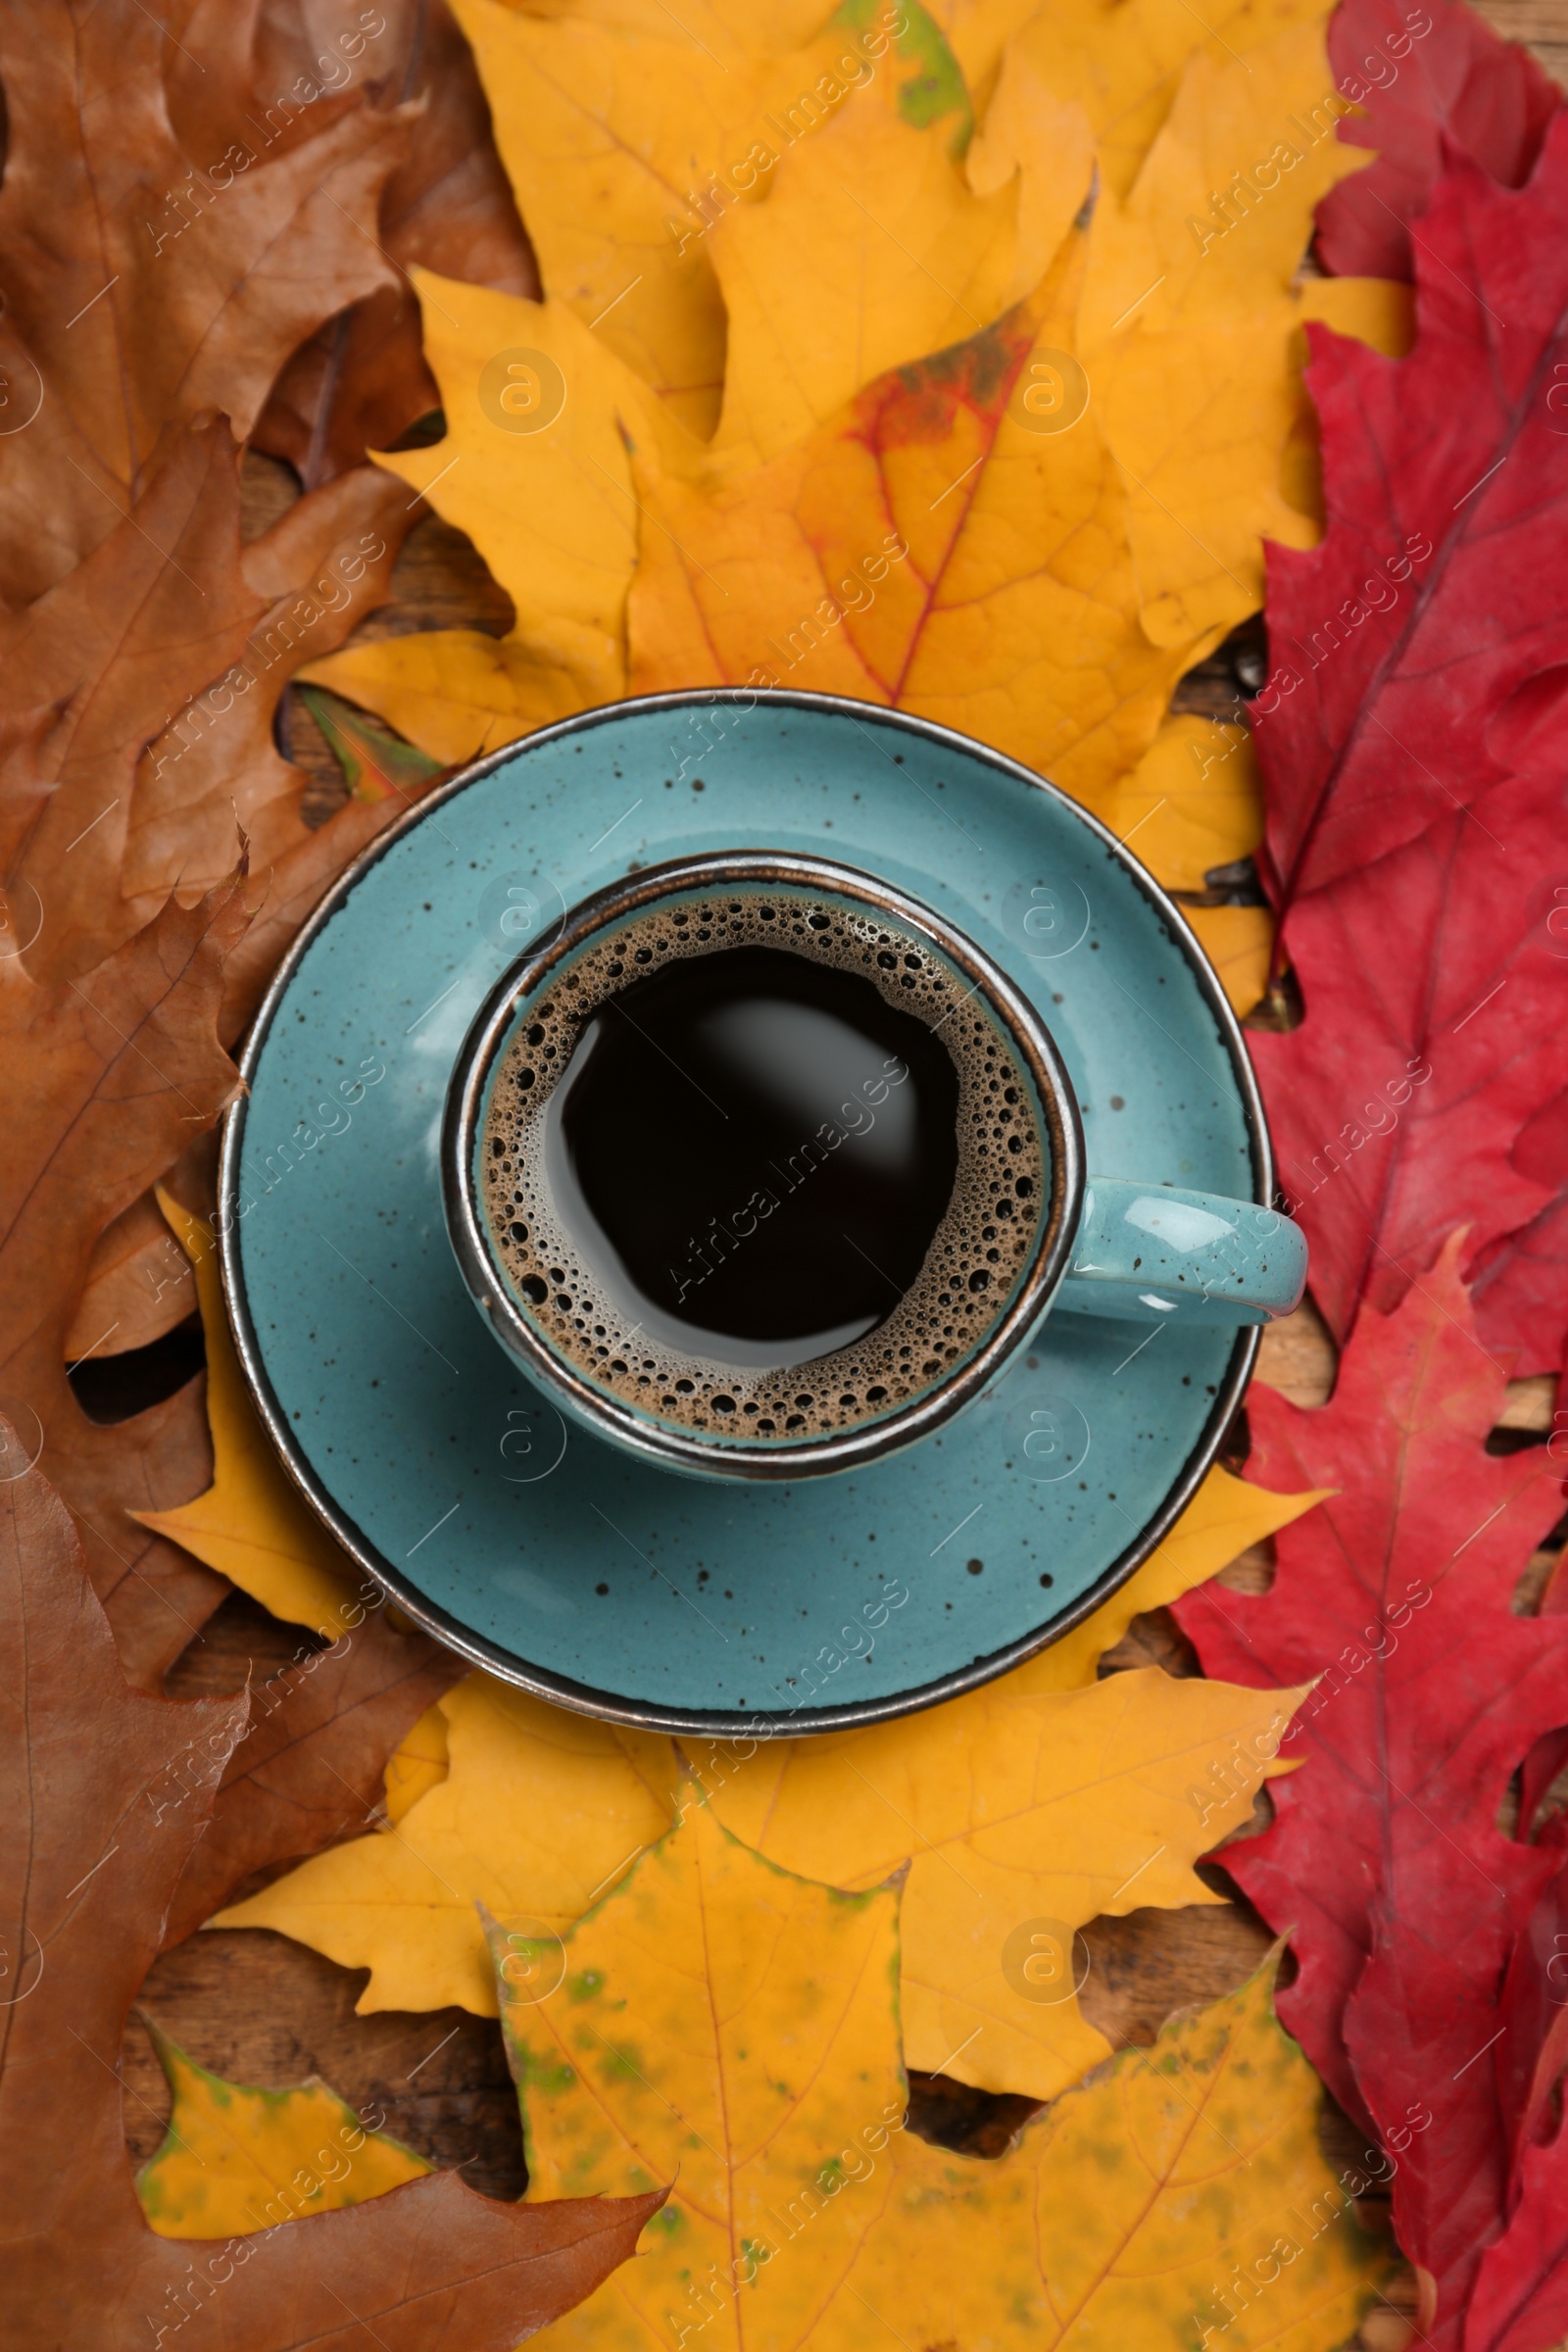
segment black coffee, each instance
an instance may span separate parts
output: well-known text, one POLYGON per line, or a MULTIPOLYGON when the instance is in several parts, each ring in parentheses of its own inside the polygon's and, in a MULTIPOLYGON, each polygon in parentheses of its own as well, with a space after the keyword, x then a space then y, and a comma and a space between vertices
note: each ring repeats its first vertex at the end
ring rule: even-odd
POLYGON ((558 1205, 586 1253, 624 1272, 615 1303, 631 1323, 672 1318, 688 1329, 694 1349, 739 1363, 796 1363, 833 1352, 882 1324, 916 1278, 952 1197, 956 1167, 957 1070, 939 1036, 858 974, 772 947, 743 947, 670 963, 618 989, 587 1021, 551 1104, 547 1161, 558 1205))
POLYGON ((1047 1186, 1029 1088, 1008 1041, 920 938, 833 901, 782 891, 662 904, 585 951, 541 995, 497 1069, 482 1141, 485 1208, 510 1277, 544 1335, 599 1386, 682 1422, 784 1439, 840 1428, 905 1402, 978 1343, 1006 1301, 1027 1260, 1047 1186))

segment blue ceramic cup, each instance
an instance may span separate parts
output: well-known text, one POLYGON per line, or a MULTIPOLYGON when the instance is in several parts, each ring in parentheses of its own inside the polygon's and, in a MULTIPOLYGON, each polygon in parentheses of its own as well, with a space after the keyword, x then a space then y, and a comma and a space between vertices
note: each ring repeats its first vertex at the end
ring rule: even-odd
MULTIPOLYGON (((1304 1238, 1288 1217, 1258 1204, 1172 1187, 1152 1169, 1146 1182, 1088 1175, 1079 1108, 1060 1053, 1031 1001, 978 946, 934 910, 869 874, 826 859, 756 851, 679 859, 633 875, 575 907, 549 940, 510 967, 479 1011, 453 1069, 442 1138, 442 1179, 448 1228, 466 1287, 499 1342, 579 1425, 645 1459, 694 1476, 743 1482, 798 1480, 860 1467, 927 1437, 979 1396, 1053 1310, 1157 1325, 1168 1320, 1241 1326, 1285 1316, 1299 1302, 1307 1270, 1304 1238), (931 1004, 945 1004, 1006 1061, 1039 1181, 1020 1184, 1010 1262, 980 1311, 958 1316, 946 1349, 883 1389, 851 1380, 852 1391, 798 1431, 741 1398, 758 1363, 732 1380, 696 1354, 678 1384, 665 1346, 637 1373, 635 1351, 613 1329, 572 1321, 538 1279, 526 1286, 499 1229, 498 1155, 510 1149, 495 1092, 518 1046, 582 976, 589 987, 622 934, 655 918, 679 926, 711 921, 713 907, 761 914, 812 954, 811 921, 838 934, 914 946, 931 1004)), ((788 1373, 826 1397, 848 1379, 831 1354, 788 1373)), ((844 1103, 844 1134, 864 1124, 866 1105, 844 1103)), ((533 1179, 548 1186, 546 1154, 533 1179)))

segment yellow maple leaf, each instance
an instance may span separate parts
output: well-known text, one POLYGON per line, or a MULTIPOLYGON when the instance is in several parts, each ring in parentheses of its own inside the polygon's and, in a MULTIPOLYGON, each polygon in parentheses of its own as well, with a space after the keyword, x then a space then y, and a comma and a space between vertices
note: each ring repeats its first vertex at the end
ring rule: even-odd
POLYGON ((1240 2344, 1315 2352, 1346 2340, 1388 2261, 1364 2239, 1315 2142, 1321 2087, 1271 2015, 1271 1968, 1208 2010, 1172 2021, 1152 2052, 1132 2050, 1028 2129, 1007 2156, 990 2163, 946 2154, 908 2132, 897 2032, 897 1887, 847 1897, 769 1864, 724 1832, 700 1802, 561 1945, 495 1933, 506 2038, 523 2114, 532 2198, 674 2184, 668 2203, 648 2227, 642 2254, 543 2335, 553 2352, 644 2352, 650 2338, 766 2352, 838 2352, 884 2336, 959 2351, 1199 2340, 1203 2303, 1231 2288, 1240 2344))
POLYGON ((364 1621, 365 1600, 359 1572, 286 1478, 251 1400, 224 1313, 217 1247, 209 1225, 160 1189, 157 1201, 193 1266, 206 1343, 208 1415, 215 1460, 215 1484, 203 1494, 175 1509, 133 1513, 145 1525, 169 1537, 280 1617, 332 1638, 364 1621))
POLYGON ((298 2218, 340 2209, 385 2192, 433 2169, 424 2160, 373 2128, 318 2079, 279 2092, 231 2083, 197 2064, 149 2020, 149 2029, 173 2097, 165 2142, 136 2178, 136 2192, 151 2230, 167 2237, 208 2239, 244 2235, 298 2218))
POLYGON ((1232 1995, 1170 2019, 1151 2050, 1131 2049, 1026 2128, 1015 2149, 995 2165, 943 2156, 905 2133, 895 2144, 894 2194, 882 2225, 866 2231, 846 2282, 864 2308, 904 2334, 935 2320, 956 2352, 1172 2345, 1221 2340, 1243 2352, 1327 2352, 1347 2342, 1394 2267, 1387 2243, 1361 2231, 1351 2199, 1387 2172, 1381 2151, 1332 2173, 1318 2143, 1322 2085, 1272 2013, 1273 1959, 1232 1995))
MULTIPOLYGON (((986 125, 1011 141, 1010 85, 1019 76, 1047 89, 1061 103, 1082 110, 1095 141, 1102 184, 1115 199, 1126 197, 1169 114, 1189 61, 1198 53, 1213 59, 1243 57, 1290 26, 1315 21, 1327 14, 1328 0, 1224 0, 1198 13, 1183 0, 1054 0, 1051 8, 1030 9, 1007 42, 986 125)), ((1031 161, 1025 143, 1014 143, 1012 161, 1022 168, 1031 161)))
POLYGON ((525 1917, 558 1932, 574 1920, 667 1828, 679 1767, 673 1743, 557 1709, 484 1674, 461 1682, 441 1702, 448 1770, 384 1830, 313 1857, 261 1892, 218 1914, 214 1927, 270 1926, 370 1977, 357 2004, 361 2012, 463 2005, 479 2014, 495 2014, 495 1993, 476 1903, 509 1924, 525 1917))
POLYGON ((1004 1680, 917 1716, 847 1733, 768 1744, 737 1759, 737 1743, 695 1746, 695 1761, 724 1826, 786 1870, 852 1889, 876 1885, 906 1863, 901 1990, 906 2063, 985 2087, 1050 2098, 1110 2053, 1108 2042, 1080 2015, 1071 1956, 1075 1932, 1096 1916, 1217 1901, 1191 1866, 1250 1814, 1302 1690, 1255 1691, 1205 1680, 1175 1680, 1148 1667, 1063 1692, 1022 1692, 1004 1680), (1024 1973, 1034 1934, 1045 1956, 1038 1977, 1024 1973))
MULTIPOLYGON (((1071 1984, 1045 2006, 1020 1974, 1007 1939, 1027 1921, 1056 1923, 1065 1936, 1100 1913, 1214 1900, 1191 1865, 1249 1814, 1298 1694, 1250 1691, 1146 1669, 1062 1692, 1013 1691, 1008 1681, 901 1723, 806 1740, 739 1740, 700 1746, 696 1757, 722 1821, 785 1867, 841 1886, 865 1887, 909 1862, 903 1991, 909 2063, 987 2086, 1049 2096, 1107 2054, 1108 2044, 1082 2020, 1071 1984)), ((667 1828, 681 1762, 672 1742, 578 1720, 477 1675, 444 1699, 450 1770, 390 1829, 309 1860, 286 1878, 219 1915, 216 1927, 272 1927, 371 1974, 360 2009, 463 2005, 485 2012, 493 2000, 474 1906, 561 1934, 667 1828)))
POLYGON ((539 303, 419 272, 414 274, 422 299, 426 352, 443 389, 448 434, 432 447, 377 459, 416 492, 437 491, 441 514, 474 537, 516 611, 515 626, 504 641, 467 629, 375 639, 314 664, 303 674, 371 708, 446 763, 477 756, 530 729, 624 692, 624 601, 637 554, 638 514, 627 451, 633 439, 653 445, 666 469, 682 466, 684 438, 637 377, 558 300, 539 303))
POLYGON ((1101 426, 1128 491, 1128 527, 1146 629, 1156 644, 1190 644, 1213 626, 1227 629, 1262 603, 1262 539, 1310 546, 1316 530, 1281 494, 1281 464, 1299 399, 1291 353, 1302 313, 1293 282, 1320 197, 1367 158, 1334 137, 1348 104, 1336 96, 1320 23, 1291 25, 1243 56, 1192 56, 1170 111, 1124 201, 1107 190, 1095 209, 1078 348, 1094 387, 1101 426))
POLYGON ((500 151, 536 246, 546 288, 575 309, 693 435, 706 439, 717 419, 724 373, 727 320, 708 235, 715 223, 767 198, 779 160, 809 146, 874 89, 887 92, 918 123, 940 110, 968 129, 968 95, 937 24, 916 0, 846 0, 836 11, 815 0, 776 0, 750 9, 700 4, 676 17, 649 0, 606 0, 549 17, 477 0, 459 0, 458 15, 471 42, 490 103, 500 151))
POLYGON ((1338 332, 1364 341, 1389 358, 1404 357, 1415 335, 1413 289, 1391 280, 1348 278, 1308 278, 1299 289, 1299 326, 1291 346, 1292 380, 1297 392, 1294 420, 1281 465, 1281 495, 1320 531, 1324 522, 1318 418, 1315 408, 1299 386, 1307 355, 1306 325, 1316 319, 1338 332))
MULTIPOLYGON (((559 1930, 577 1917, 667 1829, 680 1763, 672 1742, 569 1715, 477 1673, 449 1692, 415 1728, 387 1768, 389 1828, 312 1858, 254 1896, 219 1915, 218 1926, 268 1926, 370 1976, 358 2003, 361 2011, 460 2005, 493 2014, 494 1990, 475 1905, 511 1919, 529 1912, 559 1930)), ((1079 1627, 994 1687, 999 1693, 1055 1693, 1094 1685, 1099 1660, 1139 1612, 1164 1605, 1313 1504, 1316 1494, 1273 1495, 1215 1468, 1178 1524, 1133 1577, 1079 1627)), ((788 1773, 788 1757, 816 1743, 779 1739, 759 1748, 755 1769, 788 1773)), ((720 1750, 721 1762, 740 1768, 748 1741, 720 1750)), ((942 1708, 910 1720, 909 1737, 946 1715, 942 1708)), ((842 1742, 851 1757, 871 1734, 852 1733, 842 1742)), ((1193 1854, 1204 1849, 1195 1813, 1193 1854)))
POLYGON ((1255 851, 1263 835, 1262 790, 1249 728, 1185 712, 1167 719, 1143 760, 1120 782, 1107 817, 1112 829, 1165 888, 1186 892, 1202 891, 1209 870, 1236 862, 1255 851))
MULTIPOLYGON (((948 124, 968 121, 963 79, 937 27, 916 10, 885 67, 703 225, 703 269, 722 277, 731 310, 723 419, 708 452, 560 294, 542 306, 422 275, 428 346, 450 419, 446 443, 385 462, 475 539, 518 607, 509 638, 451 631, 375 641, 314 664, 309 676, 368 705, 439 759, 462 760, 621 692, 747 681, 799 684, 888 703, 944 720, 1019 757, 1097 808, 1152 743, 1176 676, 1260 600, 1262 536, 1311 539, 1312 455, 1299 379, 1300 322, 1314 315, 1380 339, 1390 305, 1374 296, 1320 298, 1291 285, 1317 194, 1363 157, 1334 142, 1317 0, 1250 0, 1211 41, 1156 0, 1120 10, 1135 65, 1123 89, 1106 24, 1078 24, 1081 55, 1065 69, 1033 23, 1010 44, 994 99, 960 170, 948 124), (1117 90, 1150 134, 1126 197, 1102 184, 1088 230, 1066 228, 1094 167, 1094 131, 1118 132, 1117 90), (498 423, 496 370, 509 358, 540 378, 539 405, 498 423), (1234 148, 1243 194, 1208 187, 1234 148)), ((548 23, 470 0, 506 55, 565 39, 636 43, 625 25, 595 12, 548 23)), ((1200 927, 1245 1004, 1267 944, 1258 914, 1226 908, 1200 927)), ((1003 6, 969 12, 966 30, 992 52, 1009 19, 1003 6)), ((601 187, 602 227, 621 199, 601 187)), ((544 135, 517 113, 515 140, 544 135)))
POLYGON ((979 104, 990 94, 1007 40, 1036 15, 1040 0, 930 0, 929 12, 953 53, 967 87, 979 104))
POLYGON ((1210 907, 1188 907, 1183 910, 1223 987, 1233 1010, 1244 1018, 1258 1004, 1267 987, 1274 938, 1274 921, 1266 906, 1221 906, 1210 907))

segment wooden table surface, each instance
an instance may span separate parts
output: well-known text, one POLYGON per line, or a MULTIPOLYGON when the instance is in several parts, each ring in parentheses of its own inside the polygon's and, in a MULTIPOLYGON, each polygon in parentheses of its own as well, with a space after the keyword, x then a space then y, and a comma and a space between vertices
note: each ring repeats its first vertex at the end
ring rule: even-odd
MULTIPOLYGON (((458 2010, 356 2016, 353 2005, 366 1980, 269 1931, 200 1933, 157 1961, 138 2005, 197 2060, 231 2080, 279 2089, 318 2074, 350 2102, 384 2105, 390 2132, 437 2165, 464 2167, 470 2184, 494 2196, 516 2197, 526 2183, 516 2108, 496 2024, 458 2010)), ((1201 1875, 1233 1899, 1213 1908, 1144 1910, 1085 1930, 1092 1964, 1080 1998, 1085 2015, 1116 2045, 1150 2043, 1174 2008, 1210 2001, 1239 1985, 1270 1945, 1267 1929, 1207 1865, 1201 1875)), ((467 539, 429 514, 412 531, 394 575, 395 600, 362 625, 364 637, 458 624, 505 634, 513 609, 467 539)), ((228 1691, 270 1673, 293 1656, 301 1636, 238 1593, 226 1599, 167 1679, 172 1695, 228 1691)), ((1000 2154, 1033 2103, 993 2097, 936 2078, 914 2078, 912 2125, 928 2136, 981 2155, 1000 2154)), ((1334 1347, 1310 1304, 1264 1336, 1258 1376, 1301 1404, 1321 1403, 1334 1384, 1334 1347)), ((171 2102, 145 2025, 133 2014, 122 2054, 126 2138, 133 2163, 141 2164, 160 2145, 171 2102)), ((1481 12, 1506 36, 1528 42, 1548 72, 1568 82, 1568 0, 1483 0, 1481 12)), ((1103 1674, 1153 1661, 1180 1676, 1197 1672, 1195 1657, 1166 1610, 1141 1617, 1101 1667, 1103 1674)), ((285 710, 292 754, 312 777, 307 810, 318 822, 345 797, 341 775, 308 712, 292 693, 285 710)), ((247 461, 248 533, 253 536, 299 495, 288 468, 253 454, 247 461)), ((1175 697, 1176 710, 1232 710, 1237 680, 1224 651, 1188 675, 1175 697)), ((1362 2352, 1397 2352, 1408 2338, 1409 2281, 1363 2324, 1362 2352)), ((1550 1426, 1550 1383, 1516 1382, 1504 1423, 1521 1433, 1550 1426)), ((1271 1543, 1241 1555, 1219 1579, 1237 1591, 1265 1591, 1273 1571, 1271 1543)), ((1355 2130, 1330 2103, 1322 2131, 1329 2159, 1345 2165, 1359 2151, 1355 2130)), ((1245 1837, 1266 1825, 1270 1799, 1261 1791, 1245 1837)), ((1360 2203, 1369 2226, 1387 2228, 1386 2210, 1371 2198, 1360 2203)), ((1532 1567, 1543 1578, 1553 1556, 1542 1553, 1532 1567)))

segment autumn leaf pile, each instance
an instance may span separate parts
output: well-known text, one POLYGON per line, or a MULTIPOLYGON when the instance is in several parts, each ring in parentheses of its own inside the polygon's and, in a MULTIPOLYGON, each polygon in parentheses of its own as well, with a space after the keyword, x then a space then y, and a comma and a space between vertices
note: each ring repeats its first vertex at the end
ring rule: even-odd
POLYGON ((0 1159, 0 1606, 6 1629, 0 2051, 8 2342, 510 2347, 796 2346, 1345 2344, 1394 2274, 1356 2200, 1383 2188, 1438 2352, 1541 2352, 1567 2337, 1568 1650, 1558 1443, 1496 1449, 1510 1380, 1559 1374, 1568 1320, 1568 882, 1558 882, 1568 733, 1568 120, 1554 86, 1454 1, 940 0, 660 0, 110 9, 52 0, 0 13, 8 146, 0 185, 0 1003, 9 1085, 0 1159), (447 766, 627 692, 799 684, 940 718, 1047 772, 1127 839, 1185 903, 1249 1032, 1340 1376, 1317 1411, 1252 1389, 1249 1481, 1216 1469, 1166 1543, 1094 1618, 1003 1682, 922 1716, 820 1740, 678 1744, 546 1708, 396 1627, 276 1468, 228 1343, 212 1242, 212 1129, 237 1086, 230 1054, 291 936, 346 863, 447 766), (204 1926, 270 1926, 368 1976, 360 2005, 498 2016, 523 2115, 528 2195, 502 2206, 429 2168, 319 2084, 274 2094, 221 2082, 166 2039, 171 2136, 133 2184, 117 2076, 127 2012, 156 1954, 204 1926), (1223 1900, 1197 1865, 1224 1839, 1223 1868, 1290 1951, 1233 1993, 1117 2053, 1075 1996, 1075 1933, 1098 1917, 1223 1900), (405 536, 430 510, 468 534, 514 608, 510 628, 378 629, 405 536), (234 1587, 303 1633, 297 1664, 222 1701, 166 1698, 163 1677, 234 1587), (116 1424, 89 1418, 66 1368, 158 1340, 200 1298, 207 1376, 116 1424), (908 2128, 907 2069, 1045 2104, 998 2159, 950 2153, 908 2128), (1268 653, 1223 718, 1170 710, 1178 682, 1261 611, 1268 653), (279 745, 296 696, 339 755, 348 794, 322 824, 279 745), (1172 1606, 1203 1673, 1102 1669, 1136 1615, 1172 1606), (1354 2165, 1322 2156, 1319 2078, 1364 2136, 1354 2165), (1212 1581, 1268 1537, 1278 1565, 1265 1593, 1212 1581))

